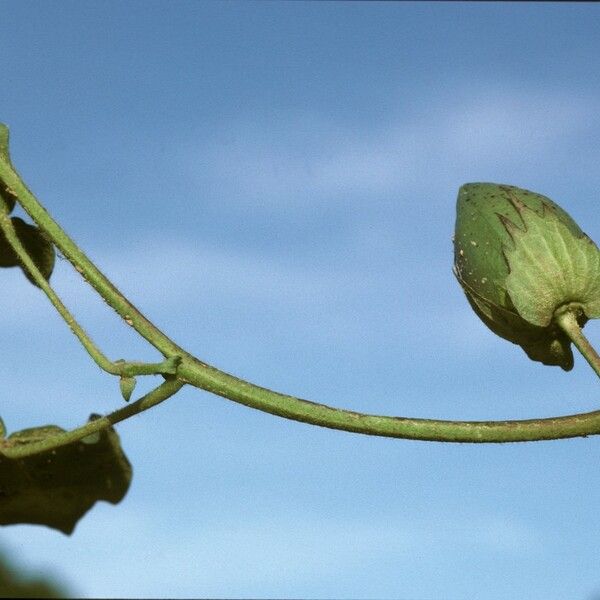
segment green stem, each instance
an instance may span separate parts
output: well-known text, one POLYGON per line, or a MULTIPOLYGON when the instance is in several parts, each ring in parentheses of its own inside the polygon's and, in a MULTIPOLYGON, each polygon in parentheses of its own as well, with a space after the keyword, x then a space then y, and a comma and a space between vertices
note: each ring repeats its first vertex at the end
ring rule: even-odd
POLYGON ((577 314, 572 310, 565 310, 555 315, 555 321, 577 348, 594 371, 600 378, 600 357, 583 333, 577 319, 577 314))
POLYGON ((123 360, 111 361, 105 356, 79 324, 50 285, 37 266, 26 251, 17 234, 8 213, 8 208, 5 198, 0 194, 0 229, 24 266, 37 284, 47 296, 60 315, 81 343, 88 353, 100 368, 111 374, 121 376, 128 376, 158 374, 174 374, 180 360, 177 355, 159 363, 128 362, 123 360))
POLYGON ((35 282, 45 294, 72 331, 98 366, 109 372, 113 371, 112 363, 99 349, 75 319, 48 283, 28 254, 21 243, 12 224, 4 199, 0 198, 0 228, 21 262, 30 274, 35 282))
POLYGON ((11 446, 11 438, 2 441, 3 447, 0 447, 0 453, 8 458, 17 459, 47 451, 75 442, 153 407, 167 399, 179 391, 184 384, 176 379, 171 379, 164 382, 159 386, 138 400, 108 415, 95 419, 76 429, 55 435, 41 441, 11 446))
POLYGON ((195 364, 184 359, 178 371, 178 377, 195 386, 250 407, 278 416, 318 426, 370 435, 397 438, 445 442, 492 443, 535 441, 595 435, 600 434, 600 411, 541 419, 502 421, 456 421, 386 416, 361 413, 315 403, 257 386, 202 364, 195 364))
POLYGON ((176 345, 162 332, 157 328, 130 302, 123 295, 89 259, 51 216, 39 202, 23 182, 12 166, 10 160, 6 160, 0 151, 0 180, 6 188, 7 192, 17 197, 20 204, 40 228, 47 234, 54 244, 84 278, 113 309, 120 315, 127 324, 131 326, 166 357, 171 357, 182 354, 183 350, 176 345))
MULTIPOLYGON (((177 369, 177 379, 242 404, 274 415, 310 424, 369 435, 446 442, 509 442, 547 440, 600 434, 600 411, 552 418, 511 421, 456 421, 410 418, 366 414, 336 408, 286 395, 257 386, 216 369, 197 359, 178 346, 141 314, 85 255, 47 212, 27 188, 11 165, 7 152, 0 147, 0 181, 11 195, 16 196, 20 204, 36 223, 45 231, 62 253, 115 311, 143 337, 168 358, 180 357, 181 361, 177 369)), ((137 403, 120 410, 132 409, 137 403)), ((0 133, 7 137, 0 125, 0 133)))

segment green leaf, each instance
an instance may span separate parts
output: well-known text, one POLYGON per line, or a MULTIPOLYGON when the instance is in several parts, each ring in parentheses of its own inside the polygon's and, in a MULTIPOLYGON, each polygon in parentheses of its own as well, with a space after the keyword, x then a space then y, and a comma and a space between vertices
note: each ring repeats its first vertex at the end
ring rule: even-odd
POLYGON ((12 247, 9 243, 5 236, 3 231, 0 229, 0 267, 5 268, 18 266, 20 264, 17 256, 12 247))
MULTIPOLYGON (((29 224, 17 217, 12 217, 12 221, 18 236, 25 249, 46 280, 50 279, 55 263, 55 251, 52 244, 45 235, 38 227, 29 224)), ((33 284, 37 285, 27 270, 23 268, 24 273, 33 284)))
MULTIPOLYGON (((121 501, 129 487, 132 476, 131 466, 121 448, 117 433, 112 428, 91 435, 79 441, 20 459, 10 459, 0 453, 0 524, 38 524, 57 529, 66 534, 72 533, 78 521, 99 499, 115 504, 121 501)), ((13 434, 3 441, 4 445, 19 445, 42 441, 65 430, 59 427, 51 425, 24 430, 13 434)))
POLYGON ((570 370, 574 364, 569 338, 553 321, 555 310, 570 303, 580 304, 585 314, 581 318, 581 326, 589 318, 600 316, 600 257, 595 246, 566 212, 550 199, 530 191, 502 184, 476 183, 462 186, 458 195, 456 228, 454 241, 455 255, 454 272, 475 312, 494 333, 522 347, 531 359, 570 370))

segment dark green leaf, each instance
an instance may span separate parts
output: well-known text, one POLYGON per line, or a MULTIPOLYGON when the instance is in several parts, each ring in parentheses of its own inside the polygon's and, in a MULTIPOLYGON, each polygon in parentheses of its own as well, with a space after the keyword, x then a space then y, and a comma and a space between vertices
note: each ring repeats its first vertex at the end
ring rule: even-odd
MULTIPOLYGON (((18 236, 25 249, 44 277, 49 280, 53 270, 55 261, 55 251, 53 246, 42 231, 35 226, 27 223, 18 217, 13 217, 11 220, 18 236)), ((0 232, 0 267, 12 267, 22 265, 18 257, 1 230, 0 232)), ((29 280, 35 284, 33 279, 25 268, 21 267, 29 280)))
POLYGON ((20 265, 19 260, 16 254, 6 238, 3 231, 0 230, 0 267, 14 267, 20 265))
MULTIPOLYGON (((111 428, 89 436, 83 440, 42 453, 19 459, 10 459, 0 454, 0 524, 38 524, 57 529, 66 534, 71 534, 79 520, 99 499, 115 504, 121 501, 128 489, 132 475, 131 466, 121 448, 117 433, 111 428)), ((2 443, 12 445, 38 442, 65 430, 51 425, 21 431, 10 436, 2 443)))
MULTIPOLYGON (((46 280, 50 279, 55 263, 55 252, 52 244, 38 227, 29 224, 17 217, 13 217, 12 221, 18 236, 25 249, 46 280)), ((36 283, 24 267, 23 270, 29 280, 34 284, 36 283)))

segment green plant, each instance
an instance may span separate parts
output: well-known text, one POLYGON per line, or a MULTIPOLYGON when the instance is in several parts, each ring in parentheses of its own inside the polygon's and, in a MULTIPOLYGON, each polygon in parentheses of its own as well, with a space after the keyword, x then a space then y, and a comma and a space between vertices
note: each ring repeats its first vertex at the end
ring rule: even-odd
MULTIPOLYGON (((29 522, 44 523, 70 533, 84 511, 79 501, 62 514, 48 519, 43 515, 56 490, 51 486, 60 479, 65 488, 85 487, 89 508, 95 499, 105 498, 116 503, 125 494, 130 478, 130 470, 112 426, 171 397, 185 385, 191 385, 265 412, 310 424, 370 435, 445 442, 510 442, 543 440, 600 434, 600 411, 552 418, 512 421, 450 421, 365 414, 319 404, 259 387, 209 366, 180 347, 139 312, 86 256, 26 187, 10 161, 7 127, 0 124, 0 266, 20 266, 31 281, 42 290, 93 359, 107 373, 118 376, 122 395, 129 401, 137 377, 160 374, 164 380, 156 389, 111 414, 96 417, 73 431, 47 426, 13 434, 0 440, 0 510, 0 523, 29 522), (107 359, 74 318, 49 283, 56 247, 118 315, 163 356, 156 364, 107 359), (100 462, 109 470, 110 478, 119 482, 118 492, 109 498, 93 485, 100 462), (71 463, 69 449, 83 447, 96 449, 87 453, 87 470, 79 464, 78 476, 70 480, 63 475, 71 463), (9 216, 17 202, 32 219, 32 225, 9 216), (37 480, 34 491, 30 490, 32 477, 37 480), (39 476, 41 463, 45 465, 44 477, 39 476), (16 497, 22 509, 14 511, 16 497)), ((492 184, 468 184, 459 193, 455 252, 455 272, 475 312, 496 334, 521 345, 531 358, 568 369, 572 366, 571 340, 600 375, 600 360, 580 331, 586 320, 600 315, 600 260, 598 250, 564 211, 547 198, 514 187, 492 184)))

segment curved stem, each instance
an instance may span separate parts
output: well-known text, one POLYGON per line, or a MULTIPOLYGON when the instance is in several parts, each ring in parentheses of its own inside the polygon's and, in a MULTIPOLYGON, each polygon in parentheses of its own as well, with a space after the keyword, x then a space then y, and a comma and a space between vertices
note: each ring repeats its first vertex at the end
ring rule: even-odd
MULTIPOLYGON (((554 418, 508 421, 455 421, 411 418, 374 415, 335 408, 286 395, 257 386, 218 370, 197 359, 178 346, 141 314, 85 255, 47 212, 23 183, 4 153, 0 152, 0 181, 18 200, 28 214, 49 236, 62 253, 115 311, 143 337, 168 358, 182 357, 177 372, 177 379, 239 403, 278 416, 320 426, 370 435, 445 442, 511 442, 555 439, 600 434, 600 411, 554 418)), ((121 411, 135 407, 135 403, 121 411)))
POLYGON ((316 403, 280 393, 254 385, 201 363, 197 364, 185 359, 178 370, 178 377, 195 386, 250 407, 278 416, 318 426, 376 436, 443 442, 494 443, 536 441, 594 435, 600 434, 600 411, 542 419, 495 421, 457 421, 385 416, 356 412, 316 403))

